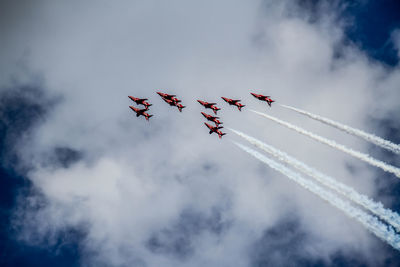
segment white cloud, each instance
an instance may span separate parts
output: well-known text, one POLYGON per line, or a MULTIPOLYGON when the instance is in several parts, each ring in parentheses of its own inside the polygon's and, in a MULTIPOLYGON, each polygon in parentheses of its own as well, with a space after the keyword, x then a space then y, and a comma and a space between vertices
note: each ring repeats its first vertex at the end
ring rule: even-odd
POLYGON ((145 263, 152 266, 247 266, 250 260, 248 251, 264 232, 288 216, 298 218, 300 226, 311 237, 305 242, 314 249, 313 256, 328 260, 330 255, 340 249, 351 247, 366 257, 369 252, 381 249, 382 244, 359 225, 319 199, 291 183, 284 177, 264 167, 231 145, 229 132, 222 140, 208 135, 197 99, 217 101, 222 108, 220 115, 225 125, 239 129, 270 143, 369 195, 375 196, 374 179, 378 179, 375 170, 356 160, 305 138, 247 112, 246 107, 263 110, 364 152, 369 144, 275 106, 270 110, 248 94, 250 90, 269 94, 279 102, 296 106, 371 132, 380 132, 367 123, 373 105, 374 116, 379 118, 396 108, 398 70, 388 72, 377 63, 371 62, 354 47, 341 47, 343 56, 335 59, 334 54, 342 39, 342 31, 329 14, 317 23, 310 23, 297 13, 289 15, 286 11, 291 4, 264 4, 259 1, 203 1, 196 3, 176 0, 163 3, 155 1, 122 2, 117 5, 106 2, 65 3, 45 2, 30 13, 28 28, 16 32, 26 46, 13 52, 17 60, 27 48, 29 66, 43 74, 49 93, 62 95, 64 100, 49 116, 46 121, 35 133, 32 141, 24 146, 23 154, 28 162, 40 162, 43 156, 57 146, 65 146, 84 151, 84 161, 65 169, 38 165, 29 176, 48 201, 44 214, 44 228, 59 229, 84 223, 89 225, 85 248, 99 252, 97 260, 116 265, 145 263), (190 210, 207 218, 214 207, 221 211, 222 221, 227 223, 227 230, 220 235, 203 229, 190 240, 194 252, 183 261, 167 253, 153 253, 145 245, 153 234, 177 225, 182 212, 190 210), (153 103, 150 122, 136 118, 128 108, 130 104, 127 95, 146 97, 153 103), (181 113, 167 105, 154 93, 160 89, 177 94, 188 107, 181 113), (247 105, 241 113, 221 102, 220 96, 239 98, 247 105), (386 89, 382 103, 375 103, 376 87, 386 89), (349 171, 348 164, 354 166, 356 173, 349 171))

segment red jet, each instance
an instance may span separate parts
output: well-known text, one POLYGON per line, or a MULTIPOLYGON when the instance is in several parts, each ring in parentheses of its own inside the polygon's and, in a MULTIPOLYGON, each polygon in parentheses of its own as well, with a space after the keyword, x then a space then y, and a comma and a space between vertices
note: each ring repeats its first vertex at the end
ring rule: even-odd
POLYGON ((218 120, 219 117, 214 116, 206 114, 207 113, 201 112, 202 115, 209 121, 210 121, 214 122, 216 126, 220 126, 219 125, 223 123, 218 120))
POLYGON ((179 98, 174 97, 173 96, 171 100, 175 102, 176 104, 181 102, 181 100, 177 99, 179 98))
POLYGON ((198 100, 197 101, 206 108, 209 108, 213 110, 214 114, 217 114, 217 111, 221 109, 215 106, 217 104, 215 103, 209 103, 204 101, 198 100))
POLYGON ((148 110, 149 106, 152 106, 152 104, 150 104, 147 102, 145 101, 149 99, 144 98, 142 99, 130 96, 127 96, 138 105, 144 105, 146 110, 148 110))
POLYGON ((252 95, 256 98, 262 101, 266 101, 271 108, 271 104, 274 102, 276 102, 269 97, 271 96, 266 96, 259 94, 251 93, 251 95, 252 95))
POLYGON ((172 100, 172 98, 173 98, 177 95, 172 95, 164 93, 159 92, 155 92, 163 98, 163 99, 167 99, 172 100))
POLYGON ((183 111, 181 110, 187 106, 183 106, 183 105, 179 103, 179 104, 176 105, 176 106, 181 113, 183 111))
POLYGON ((159 92, 156 93, 159 94, 166 102, 166 100, 170 100, 176 103, 176 104, 182 101, 177 98, 176 99, 176 95, 172 95, 159 92))
POLYGON ((167 99, 163 98, 163 100, 171 106, 177 106, 177 103, 174 101, 170 99, 167 99))
POLYGON ((235 100, 223 97, 221 97, 222 99, 230 105, 234 105, 238 107, 239 111, 241 111, 241 108, 245 106, 246 105, 242 105, 242 104, 238 102, 241 100, 235 100))
POLYGON ((181 113, 182 111, 182 109, 186 107, 179 103, 182 101, 180 100, 174 95, 165 94, 160 92, 156 92, 162 97, 163 100, 171 106, 176 106, 181 113))
POLYGON ((139 109, 132 106, 128 106, 135 112, 136 112, 136 117, 139 117, 141 115, 145 117, 148 122, 150 120, 148 119, 154 115, 150 115, 144 111, 146 111, 146 109, 139 109))
POLYGON ((220 126, 214 126, 214 127, 207 123, 203 123, 209 128, 209 131, 210 129, 209 134, 212 134, 214 131, 217 135, 218 133, 219 138, 220 138, 227 133, 223 133, 218 129, 222 129, 224 127, 220 126))

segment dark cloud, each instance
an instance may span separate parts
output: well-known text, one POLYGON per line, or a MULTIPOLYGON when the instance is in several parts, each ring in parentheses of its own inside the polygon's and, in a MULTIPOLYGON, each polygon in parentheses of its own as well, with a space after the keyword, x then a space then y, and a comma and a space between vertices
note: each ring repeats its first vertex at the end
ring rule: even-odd
POLYGON ((328 266, 354 267, 375 266, 375 264, 373 264, 364 260, 362 255, 360 255, 356 252, 352 250, 352 253, 344 253, 340 251, 331 256, 331 260, 330 264, 324 264, 328 266))
POLYGON ((44 243, 37 244, 31 245, 33 244, 22 243, 17 240, 10 238, 10 233, 6 232, 6 237, 1 239, 0 250, 1 250, 0 265, 3 266, 80 266, 81 256, 81 250, 79 245, 83 235, 74 229, 69 229, 71 230, 59 233, 57 242, 49 246, 45 246, 44 243))
POLYGON ((312 22, 316 22, 321 19, 323 19, 324 15, 326 15, 326 13, 331 13, 332 16, 334 14, 341 10, 343 4, 339 1, 335 0, 333 1, 319 0, 298 0, 296 1, 297 5, 301 10, 309 15, 309 21, 312 22))
MULTIPOLYGON (((379 177, 382 179, 376 179, 375 182, 376 186, 379 190, 378 191, 378 195, 383 196, 387 197, 381 200, 381 201, 392 209, 396 211, 400 211, 400 201, 398 197, 400 194, 400 180, 395 178, 388 174, 379 172, 379 177)), ((396 144, 400 144, 400 137, 398 134, 400 127, 400 125, 396 117, 398 116, 391 116, 385 119, 379 120, 371 119, 370 123, 376 127, 381 129, 382 137, 396 144)), ((395 166, 400 166, 400 156, 388 151, 372 145, 369 149, 370 154, 385 161, 395 166)), ((392 255, 397 257, 397 254, 392 255)), ((400 257, 398 257, 399 262, 400 261, 400 257)))
POLYGON ((229 229, 230 223, 222 219, 222 210, 214 208, 209 216, 204 214, 187 210, 181 213, 178 222, 171 227, 161 230, 150 237, 146 245, 149 250, 154 253, 170 255, 183 260, 189 257, 194 253, 195 247, 193 243, 203 233, 207 231, 217 236, 222 234, 229 229))
POLYGON ((293 218, 283 220, 273 227, 265 231, 262 236, 253 246, 251 250, 252 266, 262 267, 271 266, 374 266, 355 251, 345 253, 341 251, 334 253, 327 259, 318 256, 318 242, 309 242, 310 236, 303 230, 301 225, 297 219, 293 218))
POLYGON ((7 166, 16 167, 19 162, 16 147, 23 139, 26 139, 32 129, 40 123, 44 121, 45 115, 51 108, 54 103, 46 98, 39 86, 33 85, 17 85, 13 88, 6 88, 1 91, 0 100, 0 144, 2 148, 0 151, 3 165, 7 166))
MULTIPOLYGON (((11 88, 6 88, 1 90, 0 101, 0 144, 2 148, 0 152, 3 166, 7 167, 11 170, 20 170, 29 168, 24 161, 25 166, 21 165, 20 155, 24 153, 24 149, 18 146, 30 142, 30 135, 38 126, 45 122, 46 117, 55 107, 61 101, 61 97, 49 97, 41 88, 42 85, 40 81, 35 83, 26 85, 16 85, 11 88)), ((47 152, 49 156, 43 156, 43 160, 42 164, 49 166, 49 165, 60 166, 66 168, 83 157, 83 153, 75 149, 63 146, 58 146, 47 152)))
MULTIPOLYGON (((83 236, 82 232, 75 229, 68 229, 57 234, 56 240, 50 244, 42 241, 46 237, 40 236, 40 243, 28 244, 20 240, 22 226, 17 223, 15 211, 23 209, 31 214, 32 209, 39 209, 40 205, 33 205, 29 202, 30 198, 34 193, 36 199, 40 199, 38 194, 33 192, 32 182, 24 176, 24 168, 21 168, 19 156, 16 148, 21 140, 25 140, 36 126, 44 121, 46 115, 54 106, 56 102, 47 97, 39 85, 15 85, 15 87, 2 89, 0 95, 0 160, 2 164, 0 170, 0 266, 79 266, 79 242, 83 236)), ((80 155, 76 152, 67 148, 56 148, 54 153, 61 164, 68 165, 80 155)))
POLYGON ((251 250, 251 256, 252 262, 251 266, 263 267, 266 266, 308 266, 319 263, 319 260, 314 260, 312 256, 307 254, 307 250, 306 245, 309 244, 306 239, 309 238, 304 230, 302 230, 300 225, 297 220, 291 219, 280 222, 275 226, 265 231, 263 235, 253 246, 251 250))
POLYGON ((83 158, 83 153, 77 150, 66 147, 57 147, 53 149, 51 165, 52 164, 57 166, 58 165, 64 168, 68 168, 69 167, 74 163, 78 161, 83 158))

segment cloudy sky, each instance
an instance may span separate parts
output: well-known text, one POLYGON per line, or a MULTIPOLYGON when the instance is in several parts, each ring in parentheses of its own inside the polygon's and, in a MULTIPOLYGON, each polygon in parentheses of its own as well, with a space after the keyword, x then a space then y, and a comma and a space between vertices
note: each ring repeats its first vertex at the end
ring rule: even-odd
POLYGON ((242 131, 278 148, 399 212, 400 183, 397 177, 298 134, 252 113, 249 109, 268 113, 399 167, 399 156, 283 108, 279 104, 291 105, 328 117, 399 143, 400 117, 400 5, 394 1, 260 1, 182 1, 14 1, 0 2, 0 254, 0 266, 399 266, 399 252, 366 230, 361 224, 237 148, 231 141, 245 142, 230 132, 220 140, 214 135, 208 135, 197 99, 218 103, 222 110, 218 113, 225 126, 242 131), (151 103, 150 113, 154 115, 148 122, 133 115, 127 95, 148 98, 151 103), (164 103, 155 91, 177 94, 186 107, 182 113, 164 103), (250 91, 271 95, 276 101, 271 109, 251 96, 250 91), (241 99, 246 106, 241 112, 223 102, 221 96, 241 99))

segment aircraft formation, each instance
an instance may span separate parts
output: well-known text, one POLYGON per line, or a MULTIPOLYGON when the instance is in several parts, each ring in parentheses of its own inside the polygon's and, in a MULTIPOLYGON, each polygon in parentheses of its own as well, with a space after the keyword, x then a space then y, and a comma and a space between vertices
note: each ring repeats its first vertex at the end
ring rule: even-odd
MULTIPOLYGON (((209 134, 216 133, 220 139, 227 133, 223 133, 220 129, 224 127, 219 125, 224 123, 220 121, 218 117, 202 112, 201 113, 207 121, 214 122, 215 126, 205 122, 205 124, 209 130, 209 134)), ((136 113, 136 117, 143 115, 148 122, 149 118, 153 116, 146 112, 152 104, 148 103, 146 98, 139 98, 128 96, 130 99, 138 105, 142 105, 145 107, 142 109, 136 108, 132 106, 128 106, 136 113)), ((181 104, 182 101, 175 96, 177 95, 168 94, 160 92, 156 92, 166 103, 173 107, 177 107, 180 112, 186 107, 181 104)), ((206 109, 211 109, 217 116, 217 112, 222 109, 217 107, 217 103, 208 102, 200 100, 197 100, 198 103, 202 105, 206 109)), ((242 104, 240 99, 232 99, 225 97, 221 97, 224 101, 230 105, 236 106, 240 112, 245 105, 242 104)), ((262 94, 249 93, 258 99, 266 102, 271 108, 271 103, 276 102, 269 97, 271 96, 260 95, 262 94)))
MULTIPOLYGON (((279 172, 333 206, 341 210, 348 216, 357 220, 371 232, 391 246, 400 251, 400 214, 384 207, 380 202, 376 202, 367 196, 359 193, 352 188, 321 172, 316 170, 297 159, 274 147, 235 129, 229 129, 234 133, 276 159, 282 162, 282 164, 247 146, 233 142, 240 148, 273 169, 279 172), (306 178, 301 173, 317 181, 315 182, 306 178), (360 206, 351 205, 351 201, 360 206), (346 197, 350 202, 341 198, 346 197)), ((252 112, 303 135, 371 165, 379 168, 400 178, 400 168, 375 158, 362 152, 354 150, 333 140, 317 135, 291 123, 279 119, 262 112, 251 110, 252 112)), ((291 106, 281 105, 279 106, 289 109, 347 133, 364 139, 369 142, 400 155, 400 145, 391 142, 377 136, 318 115, 291 106)), ((200 112, 207 122, 203 122, 210 134, 215 133, 220 139, 226 134, 221 131, 223 123, 216 113, 222 109, 217 107, 217 103, 208 102, 201 100, 196 101, 205 108, 213 111, 213 115, 204 112, 200 112)), ((136 113, 136 117, 143 116, 148 120, 152 116, 147 113, 151 105, 145 98, 128 97, 138 105, 144 105, 143 109, 128 106, 136 113)), ((165 102, 171 106, 177 107, 180 112, 186 107, 181 104, 182 101, 173 95, 157 92, 165 102)), ((245 105, 238 99, 220 97, 231 106, 236 106, 240 112, 245 105)), ((270 96, 253 93, 249 93, 254 97, 267 103, 269 107, 275 102, 270 96)))
MULTIPOLYGON (((218 138, 223 138, 221 137, 227 133, 223 133, 219 130, 223 128, 224 127, 219 125, 223 123, 217 119, 219 119, 219 117, 207 114, 203 112, 200 113, 207 119, 207 120, 215 123, 215 126, 213 126, 207 123, 203 123, 209 128, 209 134, 215 133, 220 137, 218 138)), ((209 103, 205 101, 197 100, 199 103, 207 109, 208 108, 213 110, 216 115, 217 113, 217 111, 221 109, 217 107, 216 108, 216 103, 209 103)))
POLYGON ((180 112, 182 112, 182 109, 186 107, 180 103, 181 101, 175 96, 177 95, 172 95, 164 93, 158 92, 156 93, 161 96, 161 97, 165 102, 171 106, 173 106, 177 107, 180 112))
POLYGON ((145 98, 142 99, 131 96, 128 96, 128 98, 129 98, 138 105, 142 105, 146 108, 141 109, 130 106, 129 107, 132 111, 136 112, 136 117, 143 116, 144 116, 147 121, 149 121, 149 118, 153 116, 153 115, 148 114, 146 111, 148 111, 150 106, 153 105, 145 101, 149 100, 145 98))

